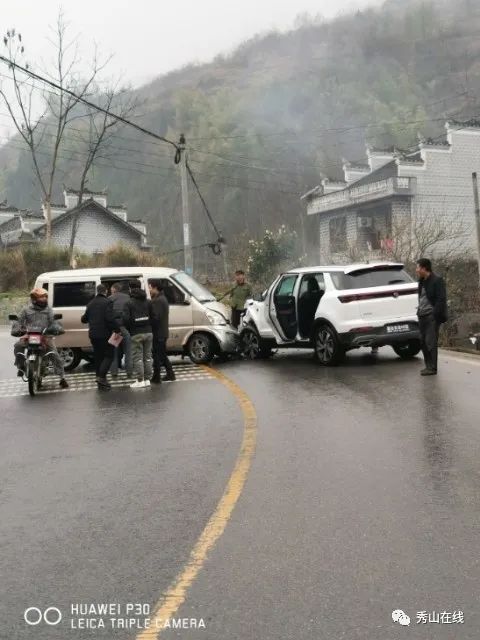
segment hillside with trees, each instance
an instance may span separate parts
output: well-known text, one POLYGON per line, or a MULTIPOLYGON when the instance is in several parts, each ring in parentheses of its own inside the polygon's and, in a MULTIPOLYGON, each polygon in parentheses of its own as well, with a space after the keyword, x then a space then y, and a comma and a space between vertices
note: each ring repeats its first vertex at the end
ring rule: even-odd
MULTIPOLYGON (((428 137, 441 136, 446 117, 461 120, 480 116, 480 9, 476 0, 388 0, 382 8, 363 10, 328 21, 313 16, 300 16, 291 32, 263 34, 241 45, 230 55, 220 55, 210 64, 192 65, 159 78, 135 92, 137 106, 134 121, 176 142, 181 131, 187 136, 189 162, 213 216, 228 242, 227 257, 233 264, 250 238, 259 240, 267 229, 277 229, 283 224, 298 235, 298 254, 308 254, 317 244, 317 233, 312 221, 306 219, 300 196, 319 182, 321 175, 339 177, 343 158, 356 162, 365 162, 365 140, 378 147, 408 148, 416 143, 418 133, 428 137)), ((110 152, 90 170, 88 189, 109 187, 109 202, 126 203, 133 218, 143 218, 149 225, 151 242, 164 252, 181 247, 180 179, 171 148, 126 128, 112 137, 110 152)), ((41 195, 35 184, 29 157, 16 137, 0 150, 0 197, 19 207, 39 208, 41 195)), ((63 184, 78 188, 80 157, 84 154, 81 119, 67 133, 60 153, 61 165, 55 190, 59 195, 63 184)), ((194 245, 216 239, 193 188, 191 194, 194 245)), ((196 251, 197 263, 205 270, 230 268, 207 249, 196 251)), ((181 263, 181 254, 173 254, 170 262, 181 263)))

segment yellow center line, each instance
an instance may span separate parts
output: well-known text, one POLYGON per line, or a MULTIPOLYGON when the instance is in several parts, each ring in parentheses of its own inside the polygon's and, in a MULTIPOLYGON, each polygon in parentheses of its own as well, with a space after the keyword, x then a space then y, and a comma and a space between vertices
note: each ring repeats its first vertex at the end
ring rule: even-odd
POLYGON ((243 438, 240 451, 234 468, 222 497, 203 531, 192 550, 188 561, 183 569, 156 605, 151 616, 150 627, 137 635, 136 640, 156 640, 161 635, 162 627, 166 621, 174 616, 180 607, 185 601, 187 593, 206 561, 208 555, 224 531, 241 494, 249 471, 256 446, 257 432, 257 418, 255 409, 247 394, 235 383, 222 373, 208 367, 202 367, 230 390, 237 400, 242 410, 244 425, 243 438))

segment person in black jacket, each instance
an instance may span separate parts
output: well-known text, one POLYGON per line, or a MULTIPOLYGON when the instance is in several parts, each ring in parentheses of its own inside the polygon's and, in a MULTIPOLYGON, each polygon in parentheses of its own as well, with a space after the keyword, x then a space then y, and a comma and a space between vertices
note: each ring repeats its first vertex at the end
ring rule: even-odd
POLYGON ((118 371, 122 360, 122 356, 125 355, 125 367, 127 378, 133 378, 133 369, 131 337, 129 332, 123 324, 123 317, 125 308, 130 299, 128 288, 121 282, 117 282, 111 285, 111 294, 109 298, 112 302, 115 316, 121 327, 122 341, 119 346, 115 349, 115 356, 111 367, 110 372, 114 377, 118 375, 118 371))
POLYGON ((120 333, 120 326, 115 316, 112 301, 107 298, 107 289, 104 284, 97 285, 97 294, 88 304, 84 313, 81 318, 82 323, 89 325, 89 338, 93 348, 97 383, 99 390, 109 390, 111 387, 106 377, 112 363, 115 351, 113 346, 108 342, 113 332, 120 333))
POLYGON ((149 287, 151 298, 150 311, 151 323, 153 334, 153 375, 151 382, 158 385, 161 381, 174 381, 176 378, 173 368, 167 354, 166 346, 169 335, 169 304, 163 289, 163 285, 161 280, 149 280, 149 287), (165 367, 166 375, 161 379, 161 367, 165 367))
POLYGON ((425 367, 421 372, 421 376, 437 375, 438 357, 438 341, 440 325, 447 321, 447 294, 444 279, 432 272, 432 265, 429 259, 423 258, 417 261, 416 273, 419 279, 419 290, 418 294, 419 302, 417 311, 423 354, 425 362, 425 367))
POLYGON ((130 301, 125 305, 124 316, 124 325, 128 330, 131 336, 132 342, 132 353, 134 373, 137 379, 130 387, 133 389, 139 389, 149 387, 152 374, 152 344, 153 340, 150 319, 150 302, 147 300, 146 293, 141 287, 140 281, 136 280, 130 282, 130 301))

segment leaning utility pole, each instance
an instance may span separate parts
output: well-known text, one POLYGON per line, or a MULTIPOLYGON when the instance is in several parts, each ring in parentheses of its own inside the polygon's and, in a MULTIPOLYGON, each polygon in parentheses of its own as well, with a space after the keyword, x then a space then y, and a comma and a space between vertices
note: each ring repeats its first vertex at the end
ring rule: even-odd
POLYGON ((182 201, 183 234, 184 246, 184 269, 187 274, 192 275, 193 271, 193 258, 191 240, 191 232, 190 215, 188 193, 187 168, 186 143, 184 134, 181 134, 179 140, 178 147, 180 154, 181 187, 182 201))
POLYGON ((475 171, 472 175, 474 197, 475 209, 476 232, 477 246, 477 257, 479 273, 479 284, 480 282, 480 204, 478 186, 477 174, 475 171))

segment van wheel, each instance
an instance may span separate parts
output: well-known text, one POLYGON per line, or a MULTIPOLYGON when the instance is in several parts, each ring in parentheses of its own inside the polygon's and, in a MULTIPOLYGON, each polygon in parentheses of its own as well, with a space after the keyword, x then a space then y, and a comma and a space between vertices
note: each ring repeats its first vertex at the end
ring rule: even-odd
POLYGON ((201 333, 196 333, 191 336, 187 345, 187 353, 192 362, 196 364, 205 364, 210 362, 213 360, 216 350, 216 346, 212 337, 207 334, 201 333))
POLYGON ((322 324, 314 329, 314 344, 315 354, 318 362, 324 366, 335 366, 342 360, 345 354, 345 350, 340 343, 336 332, 329 324, 322 324))
POLYGON ((80 349, 67 347, 59 348, 58 349, 59 354, 62 359, 64 366, 65 371, 73 371, 79 364, 82 358, 82 354, 80 349))
POLYGON ((416 340, 411 341, 403 344, 392 345, 394 352, 401 358, 406 360, 414 358, 421 350, 421 346, 420 341, 416 340))
POLYGON ((256 329, 252 327, 247 327, 242 331, 241 336, 242 351, 245 357, 252 360, 265 359, 269 358, 272 354, 272 349, 264 343, 256 329))

